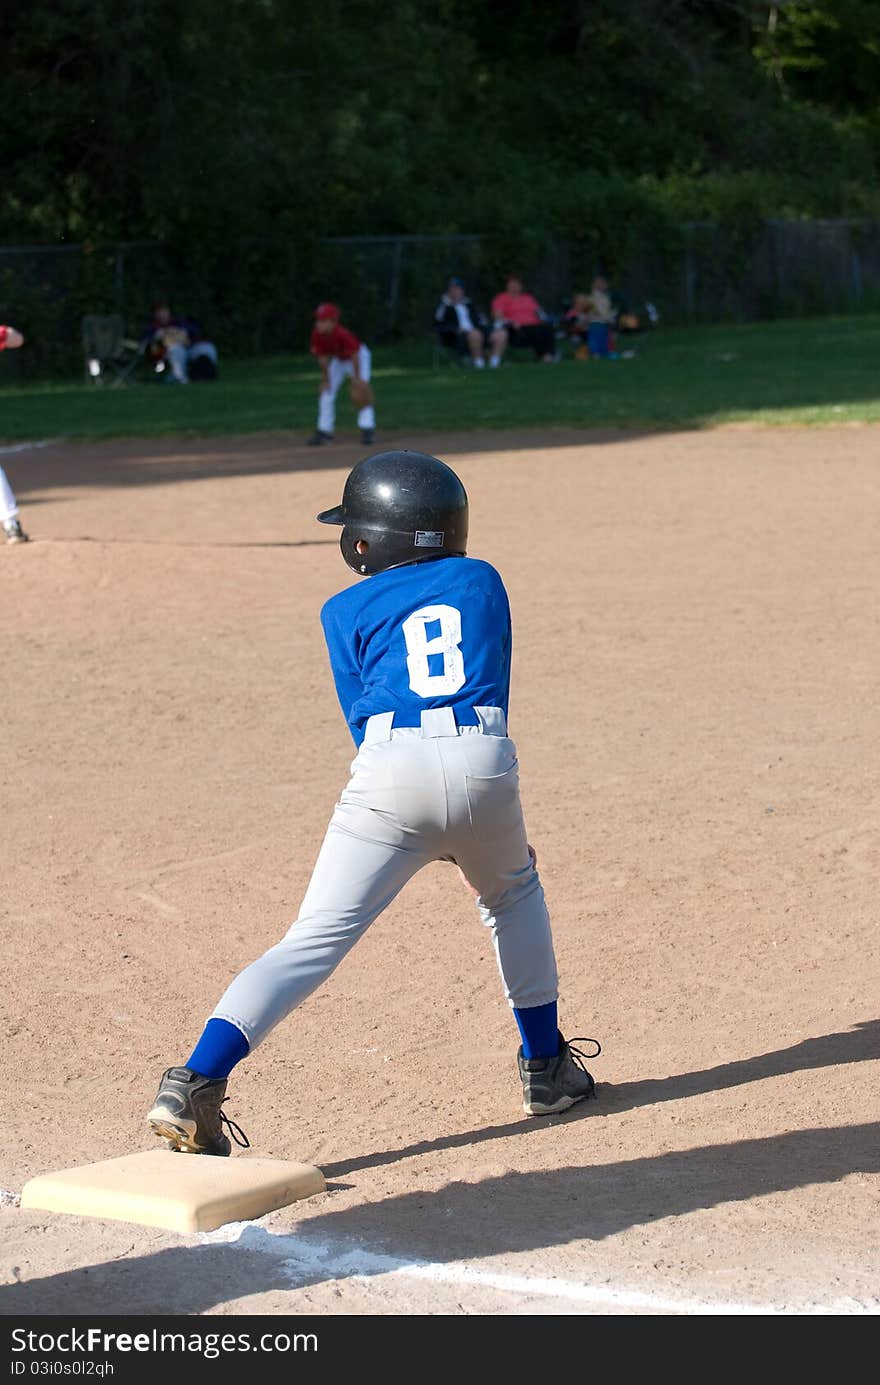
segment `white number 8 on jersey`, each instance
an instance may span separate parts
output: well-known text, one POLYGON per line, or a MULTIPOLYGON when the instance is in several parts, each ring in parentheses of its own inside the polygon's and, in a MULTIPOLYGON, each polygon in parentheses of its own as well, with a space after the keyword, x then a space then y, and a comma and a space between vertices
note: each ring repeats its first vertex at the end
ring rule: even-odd
POLYGON ((444 604, 421 607, 403 622, 402 628, 407 650, 407 662, 410 689, 421 697, 430 698, 458 691, 466 681, 461 642, 461 614, 458 609, 444 604), (442 672, 431 672, 429 658, 442 655, 443 663, 442 672), (427 627, 431 624, 439 624, 439 632, 428 637, 427 627))

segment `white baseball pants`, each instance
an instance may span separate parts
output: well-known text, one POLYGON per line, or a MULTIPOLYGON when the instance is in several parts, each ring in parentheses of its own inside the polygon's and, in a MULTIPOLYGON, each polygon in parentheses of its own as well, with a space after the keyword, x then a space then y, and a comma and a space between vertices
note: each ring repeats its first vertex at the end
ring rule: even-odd
POLYGON ((5 472, 0 466, 0 525, 18 516, 19 510, 17 502, 5 472))
MULTIPOLYGON (((335 427, 335 413, 336 397, 343 381, 353 375, 353 364, 351 360, 343 361, 335 357, 329 360, 328 369, 329 385, 319 393, 318 430, 331 435, 335 427)), ((358 354, 358 365, 360 377, 366 382, 370 381, 371 363, 371 352, 367 346, 361 345, 358 354)), ((362 429, 371 429, 375 427, 375 410, 372 404, 359 409, 357 416, 357 426, 362 429)))
MULTIPOLYGON (((385 910, 415 873, 433 860, 455 861, 478 893, 479 918, 489 928, 504 992, 511 1007, 536 1007, 558 999, 558 978, 548 913, 539 876, 530 858, 519 793, 517 756, 499 708, 477 708, 480 726, 457 728, 450 708, 423 712, 421 728, 391 729, 392 713, 373 717, 351 769, 351 778, 336 805, 297 919, 282 940, 241 972, 226 990, 212 1015, 238 1027, 253 1048, 332 973, 377 916, 385 910)), ((435 926, 446 930, 449 920, 438 916, 435 926)), ((457 873, 449 883, 460 889, 457 873)))

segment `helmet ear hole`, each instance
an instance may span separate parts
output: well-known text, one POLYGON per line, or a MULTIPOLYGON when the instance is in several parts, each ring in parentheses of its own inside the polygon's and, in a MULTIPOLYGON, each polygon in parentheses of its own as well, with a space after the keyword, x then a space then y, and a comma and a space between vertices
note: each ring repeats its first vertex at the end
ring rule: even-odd
POLYGON ((344 527, 340 536, 340 549, 347 566, 360 575, 367 575, 367 569, 365 561, 365 556, 358 551, 358 543, 363 541, 357 539, 349 528, 344 527))

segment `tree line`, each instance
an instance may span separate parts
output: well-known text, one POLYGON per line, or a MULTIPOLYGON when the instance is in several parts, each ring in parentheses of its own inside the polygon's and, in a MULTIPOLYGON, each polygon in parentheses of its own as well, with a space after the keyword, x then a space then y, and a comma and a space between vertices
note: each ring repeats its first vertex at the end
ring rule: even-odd
POLYGON ((763 216, 877 215, 880 138, 880 6, 873 0, 406 0, 324 0, 317 6, 290 0, 71 0, 33 0, 0 17, 3 102, 0 244, 88 244, 156 238, 209 277, 228 272, 241 241, 268 239, 307 266, 325 236, 476 232, 490 240, 502 260, 526 264, 548 234, 569 236, 612 270, 626 257, 633 234, 673 237, 681 220, 708 219, 746 228, 763 216))

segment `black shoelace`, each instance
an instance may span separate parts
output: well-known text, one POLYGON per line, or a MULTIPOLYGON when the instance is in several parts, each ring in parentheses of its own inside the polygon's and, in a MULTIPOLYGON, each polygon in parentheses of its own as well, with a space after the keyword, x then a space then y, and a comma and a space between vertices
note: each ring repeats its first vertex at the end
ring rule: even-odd
POLYGON ((586 1067, 586 1061, 597 1057, 602 1051, 600 1042, 593 1038, 579 1036, 567 1041, 566 1040, 569 1053, 574 1063, 589 1079, 591 1086, 590 1095, 595 1095, 595 1082, 592 1075, 586 1067), (573 1046, 576 1044, 589 1044, 595 1046, 595 1053, 586 1053, 580 1049, 573 1046))
POLYGON ((224 1098, 219 1111, 221 1126, 226 1126, 236 1144, 243 1148, 250 1148, 250 1143, 247 1137, 238 1125, 222 1110, 222 1106, 228 1098, 224 1098))

